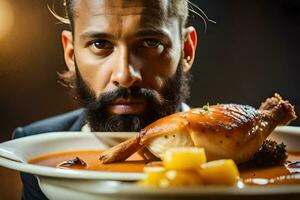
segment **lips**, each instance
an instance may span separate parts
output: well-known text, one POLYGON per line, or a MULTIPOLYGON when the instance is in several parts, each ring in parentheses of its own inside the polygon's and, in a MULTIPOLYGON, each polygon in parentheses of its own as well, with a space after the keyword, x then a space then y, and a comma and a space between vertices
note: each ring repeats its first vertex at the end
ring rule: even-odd
POLYGON ((139 114, 143 113, 146 107, 146 103, 145 100, 141 99, 117 99, 117 100, 108 105, 108 111, 112 114, 119 114, 117 115, 126 114, 139 114))
POLYGON ((125 104, 123 105, 127 104, 129 105, 132 104, 137 104, 144 103, 145 101, 141 99, 126 99, 120 98, 122 99, 118 99, 110 104, 111 105, 116 105, 125 104))

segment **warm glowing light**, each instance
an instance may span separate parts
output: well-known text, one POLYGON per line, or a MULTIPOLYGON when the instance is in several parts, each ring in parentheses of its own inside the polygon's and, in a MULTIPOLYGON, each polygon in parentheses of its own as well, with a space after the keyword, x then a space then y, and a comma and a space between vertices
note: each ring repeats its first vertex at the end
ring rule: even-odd
POLYGON ((11 4, 6 0, 0 0, 0 40, 4 38, 4 36, 8 34, 10 31, 13 25, 14 18, 13 14, 13 10, 11 4))

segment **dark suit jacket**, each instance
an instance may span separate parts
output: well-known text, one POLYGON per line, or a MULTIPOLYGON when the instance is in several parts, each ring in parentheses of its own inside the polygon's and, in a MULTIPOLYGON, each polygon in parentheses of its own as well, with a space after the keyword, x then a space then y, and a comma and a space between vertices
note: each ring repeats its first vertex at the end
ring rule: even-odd
MULTIPOLYGON (((24 127, 20 127, 16 128, 13 134, 14 139, 47 132, 66 131, 80 131, 84 123, 85 116, 84 113, 84 109, 80 109, 71 112, 56 116, 43 120, 34 123, 24 127)), ((47 199, 39 187, 36 177, 33 175, 25 173, 21 173, 21 177, 23 184, 23 189, 22 200, 43 200, 47 199)))

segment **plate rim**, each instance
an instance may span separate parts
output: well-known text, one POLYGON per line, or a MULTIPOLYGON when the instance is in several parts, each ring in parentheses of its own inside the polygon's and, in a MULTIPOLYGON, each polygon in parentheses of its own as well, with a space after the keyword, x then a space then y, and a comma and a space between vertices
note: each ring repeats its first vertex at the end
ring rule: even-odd
POLYGON ((146 187, 142 186, 132 183, 125 183, 117 181, 101 181, 97 187, 98 188, 82 187, 74 186, 73 184, 69 184, 69 180, 63 180, 59 182, 53 178, 45 177, 40 177, 39 182, 43 184, 45 183, 61 187, 67 187, 71 189, 75 189, 85 193, 107 195, 134 195, 138 196, 153 195, 185 195, 183 196, 192 195, 209 195, 213 196, 218 195, 226 195, 230 196, 245 195, 249 195, 253 196, 258 195, 264 195, 287 194, 300 194, 300 184, 280 185, 268 185, 268 187, 260 186, 246 186, 242 187, 230 186, 192 186, 188 187, 184 186, 180 187, 160 188, 154 187, 146 187))

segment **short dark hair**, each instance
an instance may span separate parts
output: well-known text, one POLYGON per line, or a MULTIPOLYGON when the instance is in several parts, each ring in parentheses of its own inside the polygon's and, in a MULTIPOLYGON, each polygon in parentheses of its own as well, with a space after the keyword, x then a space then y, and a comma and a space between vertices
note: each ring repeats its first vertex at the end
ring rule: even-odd
MULTIPOLYGON (((199 16, 204 24, 204 31, 206 31, 207 27, 207 23, 210 22, 215 23, 215 22, 209 19, 203 10, 190 0, 168 0, 168 15, 171 16, 178 16, 180 21, 181 25, 182 28, 186 26, 189 14, 190 13, 192 13, 199 16)), ((55 8, 55 3, 53 3, 52 8, 48 7, 50 11, 53 15, 56 18, 61 22, 67 24, 69 24, 71 29, 73 30, 74 28, 74 5, 76 0, 63 0, 63 5, 65 9, 65 13, 62 17, 61 15, 56 13, 55 8)))
MULTIPOLYGON (((183 27, 186 25, 188 16, 188 1, 186 0, 168 0, 168 12, 169 16, 178 16, 182 27, 183 27)), ((77 0, 65 0, 65 4, 66 16, 68 19, 72 29, 74 28, 74 16, 75 18, 74 11, 74 2, 77 0)))

